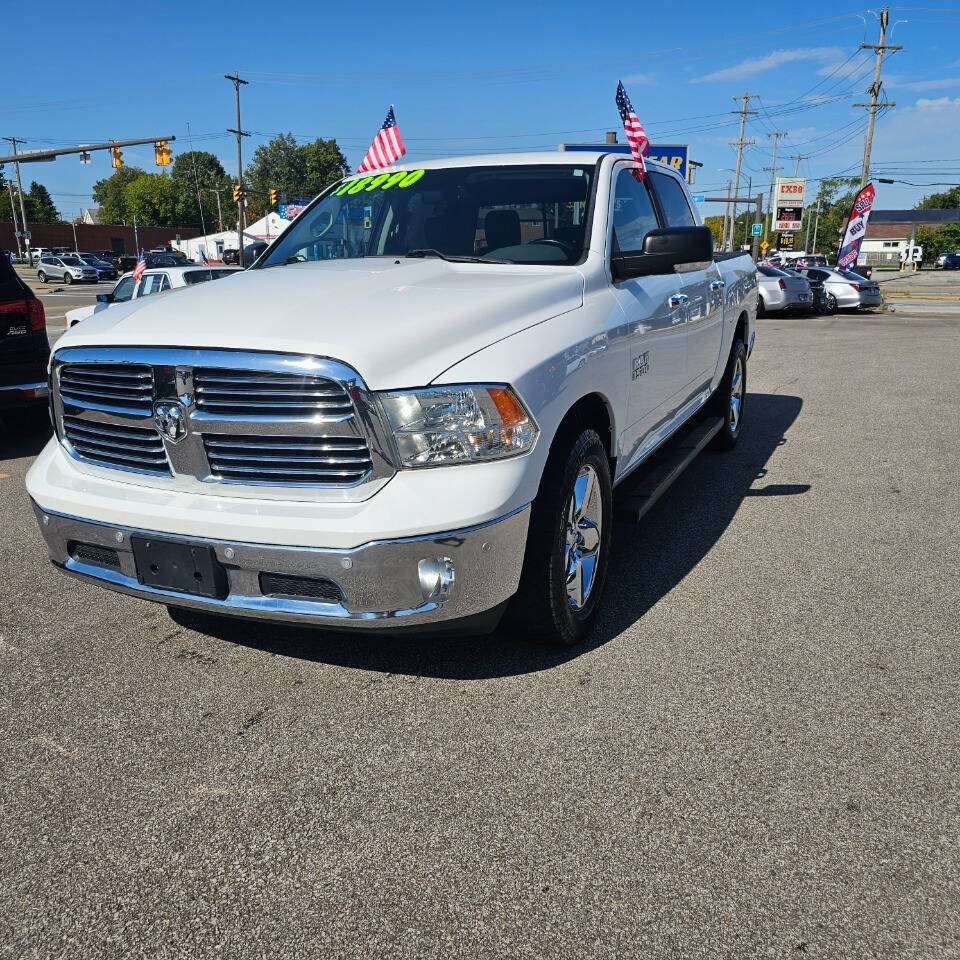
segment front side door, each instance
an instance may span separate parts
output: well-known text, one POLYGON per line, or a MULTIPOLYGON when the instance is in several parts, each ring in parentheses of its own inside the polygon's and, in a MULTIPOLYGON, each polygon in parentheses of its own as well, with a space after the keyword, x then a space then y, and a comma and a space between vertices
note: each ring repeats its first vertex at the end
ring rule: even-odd
MULTIPOLYGON (((684 315, 678 274, 643 276, 615 282, 612 289, 626 318, 629 366, 625 373, 629 379, 628 426, 620 440, 628 463, 652 429, 673 416, 686 382, 685 369, 684 315)), ((644 238, 649 231, 659 227, 660 223, 646 183, 636 179, 631 165, 618 164, 613 171, 614 180, 609 217, 611 226, 609 249, 611 255, 642 252, 644 238)))
MULTIPOLYGON (((686 353, 686 399, 694 395, 710 382, 717 368, 723 331, 724 281, 715 262, 688 266, 681 271, 681 293, 687 297, 683 307, 685 311, 686 353)), ((683 187, 677 178, 659 171, 650 171, 649 175, 660 209, 661 216, 668 227, 691 227, 697 224, 683 187)))

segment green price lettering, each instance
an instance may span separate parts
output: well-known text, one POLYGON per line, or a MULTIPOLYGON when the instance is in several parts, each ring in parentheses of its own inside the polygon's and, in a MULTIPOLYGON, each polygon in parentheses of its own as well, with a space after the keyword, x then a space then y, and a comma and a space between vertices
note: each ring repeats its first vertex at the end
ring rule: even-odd
POLYGON ((404 177, 398 184, 401 189, 406 188, 416 183, 425 175, 425 169, 420 169, 411 172, 404 177))

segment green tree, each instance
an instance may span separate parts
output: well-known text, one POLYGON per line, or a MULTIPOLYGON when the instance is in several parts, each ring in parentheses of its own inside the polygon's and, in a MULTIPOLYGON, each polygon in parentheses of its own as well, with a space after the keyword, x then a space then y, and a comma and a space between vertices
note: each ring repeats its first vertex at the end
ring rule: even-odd
POLYGON ((32 181, 26 198, 29 202, 27 214, 30 223, 52 223, 61 221, 58 212, 47 188, 38 182, 32 181))
POLYGON ((928 264, 933 263, 940 254, 960 250, 960 223, 948 223, 937 229, 933 229, 926 226, 918 226, 916 233, 916 242, 923 247, 924 261, 928 264))
POLYGON ((99 221, 105 224, 119 224, 132 222, 132 213, 126 208, 125 187, 138 178, 145 175, 145 171, 136 167, 120 167, 109 177, 95 182, 93 189, 93 198, 100 208, 99 221))
POLYGON ((251 162, 245 172, 245 182, 250 191, 248 197, 247 222, 259 218, 266 210, 268 193, 271 188, 291 199, 311 199, 331 183, 345 175, 349 169, 346 159, 335 140, 319 138, 312 142, 300 145, 291 133, 279 135, 256 149, 251 162))
MULTIPOLYGON (((859 178, 853 177, 827 178, 821 180, 817 196, 820 209, 817 231, 817 240, 814 252, 821 253, 830 256, 837 253, 841 233, 844 229, 854 200, 859 190, 859 178)), ((809 206, 805 212, 807 216, 817 215, 809 206)))
POLYGON ((171 167, 171 176, 181 191, 180 208, 184 218, 182 223, 200 226, 210 233, 220 228, 217 216, 218 211, 217 194, 220 200, 220 209, 224 214, 224 227, 234 226, 236 217, 232 199, 233 182, 216 156, 206 151, 189 151, 178 156, 171 167), (198 205, 198 186, 200 197, 198 205))
POLYGON ((135 216, 138 224, 156 226, 199 225, 195 193, 183 184, 166 175, 144 173, 127 184, 124 190, 124 203, 131 217, 135 216))
POLYGON ((916 205, 915 209, 953 209, 960 208, 960 184, 940 193, 934 193, 925 197, 916 205))
POLYGON ((720 250, 723 242, 724 222, 724 217, 721 215, 712 215, 704 218, 704 225, 709 227, 713 236, 714 246, 716 250, 720 250))
POLYGON ((218 158, 209 151, 186 151, 177 156, 170 169, 170 175, 176 181, 186 182, 195 189, 198 181, 201 187, 218 185, 226 175, 224 168, 218 158))

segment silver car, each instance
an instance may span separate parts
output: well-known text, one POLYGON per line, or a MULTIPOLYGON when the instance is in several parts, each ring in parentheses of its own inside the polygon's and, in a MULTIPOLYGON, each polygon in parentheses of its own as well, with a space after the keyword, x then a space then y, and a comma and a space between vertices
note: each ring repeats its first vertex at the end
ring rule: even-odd
POLYGON ((882 305, 883 300, 878 283, 853 272, 831 268, 816 267, 801 271, 806 277, 823 282, 826 305, 828 310, 845 309, 851 310, 882 305))
POLYGON ((804 278, 791 271, 789 272, 762 264, 757 267, 758 275, 759 296, 758 313, 768 313, 789 310, 803 310, 812 308, 812 294, 809 282, 804 278))
POLYGON ((58 279, 68 285, 75 281, 97 282, 98 278, 97 270, 85 263, 76 256, 56 256, 48 254, 42 256, 37 266, 37 276, 41 283, 45 283, 49 279, 58 279))

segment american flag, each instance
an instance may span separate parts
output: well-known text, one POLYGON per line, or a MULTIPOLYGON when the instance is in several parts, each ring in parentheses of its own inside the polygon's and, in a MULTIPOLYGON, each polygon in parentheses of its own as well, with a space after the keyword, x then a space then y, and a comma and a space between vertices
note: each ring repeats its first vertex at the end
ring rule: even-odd
POLYGON ((616 96, 616 104, 619 110, 633 158, 639 163, 638 179, 643 179, 646 171, 644 158, 649 149, 649 142, 644 129, 635 112, 632 104, 621 82, 619 81, 616 96))
POLYGON ((133 279, 135 282, 140 280, 146 269, 146 265, 145 252, 141 249, 139 257, 133 272, 133 279))
POLYGON ((209 261, 204 248, 200 247, 200 253, 201 263, 204 265, 208 265, 209 261))
POLYGON ((393 105, 391 105, 381 128, 374 139, 363 160, 357 169, 357 173, 381 169, 389 166, 406 153, 394 113, 393 105))

